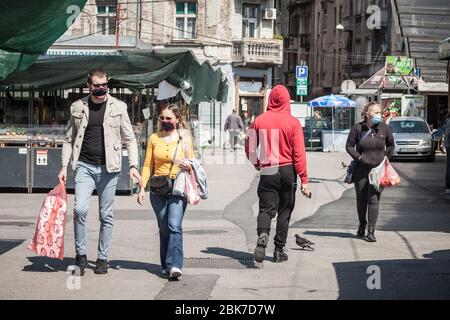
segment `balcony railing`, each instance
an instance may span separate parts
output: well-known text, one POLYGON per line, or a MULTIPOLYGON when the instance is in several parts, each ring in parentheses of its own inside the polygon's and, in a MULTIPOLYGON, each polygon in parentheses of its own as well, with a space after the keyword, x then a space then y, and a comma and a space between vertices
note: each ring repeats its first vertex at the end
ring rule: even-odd
POLYGON ((268 39, 251 39, 233 40, 233 63, 241 63, 245 64, 250 63, 260 63, 277 65, 281 65, 283 61, 283 44, 282 40, 268 39))

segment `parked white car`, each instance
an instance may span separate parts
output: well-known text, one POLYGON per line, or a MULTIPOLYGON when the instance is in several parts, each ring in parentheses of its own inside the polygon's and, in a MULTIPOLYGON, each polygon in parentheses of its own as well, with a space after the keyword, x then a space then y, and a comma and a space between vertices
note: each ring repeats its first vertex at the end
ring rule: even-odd
POLYGON ((427 123, 423 118, 417 117, 395 117, 390 120, 388 124, 392 131, 395 141, 395 151, 393 155, 393 159, 423 159, 429 161, 435 161, 435 153, 433 145, 433 139, 431 130, 427 123))

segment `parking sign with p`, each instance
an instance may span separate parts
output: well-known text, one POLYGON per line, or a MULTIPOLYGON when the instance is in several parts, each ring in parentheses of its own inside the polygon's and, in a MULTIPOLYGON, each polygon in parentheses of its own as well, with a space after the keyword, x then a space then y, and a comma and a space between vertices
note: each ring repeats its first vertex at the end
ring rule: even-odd
POLYGON ((308 78, 308 67, 306 66, 296 66, 296 78, 308 78))

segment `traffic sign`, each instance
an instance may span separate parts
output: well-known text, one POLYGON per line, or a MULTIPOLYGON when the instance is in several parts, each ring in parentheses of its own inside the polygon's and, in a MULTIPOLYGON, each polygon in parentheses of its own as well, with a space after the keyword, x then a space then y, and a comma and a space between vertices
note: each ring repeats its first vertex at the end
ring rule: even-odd
POLYGON ((296 83, 296 95, 299 96, 307 96, 308 94, 308 80, 305 78, 297 78, 296 83))
POLYGON ((308 77, 308 66, 296 66, 296 78, 302 78, 307 79, 308 77))

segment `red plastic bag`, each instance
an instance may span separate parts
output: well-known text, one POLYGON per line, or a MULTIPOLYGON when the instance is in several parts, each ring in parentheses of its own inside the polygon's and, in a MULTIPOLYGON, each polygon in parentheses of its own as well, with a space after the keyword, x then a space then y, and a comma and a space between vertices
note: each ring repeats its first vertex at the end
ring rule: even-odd
POLYGON ((386 159, 385 164, 385 172, 379 184, 383 187, 389 187, 398 185, 401 181, 400 177, 396 171, 394 169, 390 163, 388 159, 386 159))
POLYGON ((185 177, 186 177, 185 190, 185 196, 189 205, 197 205, 200 201, 200 197, 198 189, 197 180, 196 182, 195 174, 191 171, 190 173, 186 172, 185 177))
POLYGON ((67 194, 64 184, 59 184, 52 190, 47 195, 41 207, 39 218, 38 217, 34 238, 27 248, 41 256, 46 256, 52 258, 57 258, 62 260, 64 257, 64 237, 67 214, 67 194))

